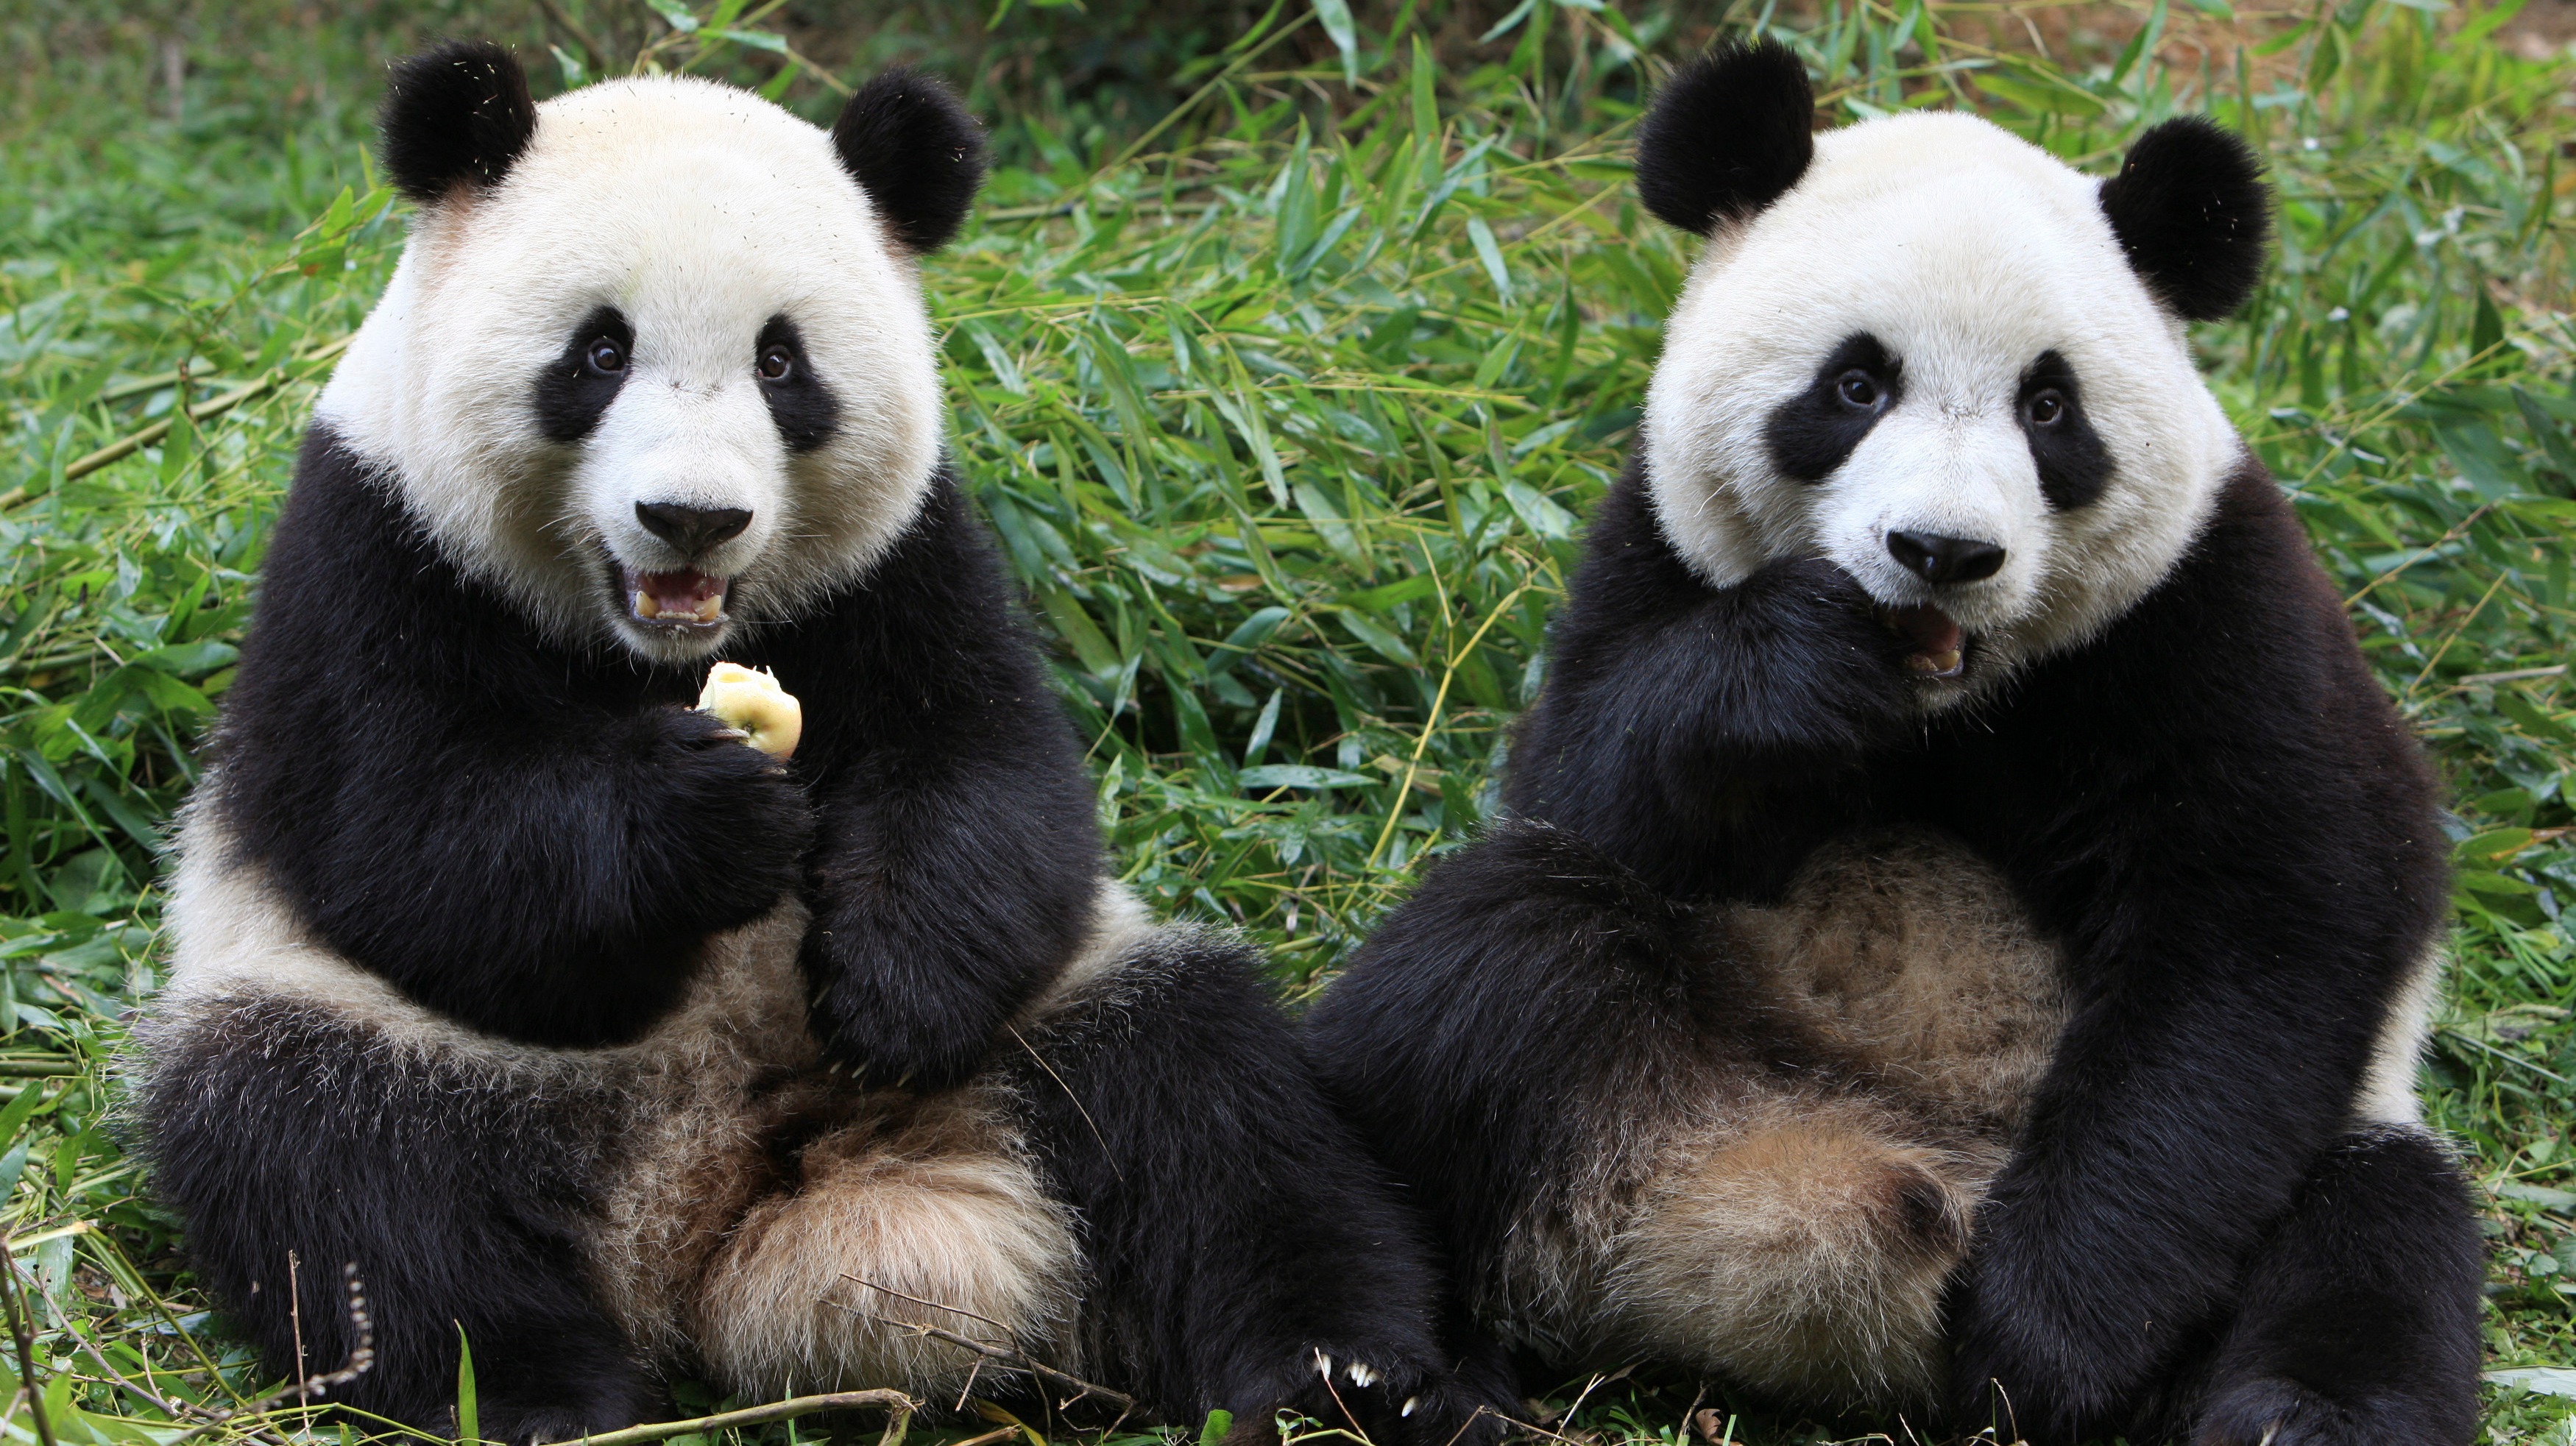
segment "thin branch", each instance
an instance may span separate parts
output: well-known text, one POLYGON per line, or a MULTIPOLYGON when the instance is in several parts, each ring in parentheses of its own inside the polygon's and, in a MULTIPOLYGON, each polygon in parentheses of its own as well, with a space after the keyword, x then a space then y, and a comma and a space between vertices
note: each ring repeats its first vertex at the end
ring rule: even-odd
POLYGON ((1064 1079, 1029 1043, 1014 1026, 1006 1022, 1005 1028, 1030 1056, 1059 1086, 1084 1120, 1102 1149, 1114 1176, 1124 1185, 1123 1172, 1119 1170, 1116 1159, 1103 1133, 1083 1103, 1064 1079))
POLYGON ((595 40, 564 11, 557 0, 535 0, 544 16, 582 49, 589 73, 594 76, 603 75, 610 52, 595 40))
MULTIPOLYGON (((1094 1397, 1120 1406, 1122 1417, 1140 1407, 1134 1396, 1082 1379, 1039 1361, 1014 1348, 986 1343, 934 1325, 896 1319, 835 1302, 834 1307, 875 1322, 908 1331, 964 1349, 1012 1369, 1051 1380, 1079 1392, 1075 1399, 1094 1397)), ((908 1302, 984 1322, 1009 1335, 1009 1328, 992 1319, 955 1306, 918 1297, 844 1273, 843 1279, 908 1302)))
POLYGON ((32 1350, 32 1303, 25 1302, 18 1284, 14 1255, 9 1250, 9 1232, 0 1231, 0 1277, 5 1277, 5 1307, 19 1362, 21 1386, 29 1406, 33 1428, 42 1446, 56 1446, 37 1381, 32 1350))
POLYGON ((692 1419, 654 1423, 583 1437, 586 1446, 632 1446, 636 1443, 654 1442, 681 1435, 756 1425, 795 1418, 818 1411, 884 1407, 895 1415, 880 1446, 902 1439, 897 1431, 919 1408, 919 1403, 902 1391, 882 1388, 811 1395, 692 1419))

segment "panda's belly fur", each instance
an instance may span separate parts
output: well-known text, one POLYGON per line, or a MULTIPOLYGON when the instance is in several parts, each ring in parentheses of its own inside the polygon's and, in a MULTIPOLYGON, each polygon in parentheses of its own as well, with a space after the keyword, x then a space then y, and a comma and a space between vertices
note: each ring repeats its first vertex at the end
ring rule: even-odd
MULTIPOLYGON (((1998 872, 1934 831, 1896 830, 1842 839, 1810 860, 1779 905, 1716 910, 1704 919, 1704 948, 1755 961, 1764 997, 1744 1001, 1830 1066, 1786 1071, 1757 1060, 1707 1056, 1664 1062, 1682 1086, 1621 1118, 1622 1100, 1593 1101, 1604 1146, 1533 1203, 1476 1304, 1510 1336, 1561 1359, 1651 1354, 1790 1397, 1885 1405, 1924 1402, 1938 1389, 1945 1364, 1939 1297, 1967 1244, 1974 1212, 2008 1155, 2066 1017, 2061 950, 2036 928, 1998 872)), ((2412 1081, 2442 962, 2436 950, 2423 960, 2392 1012, 2354 1108, 2356 1123, 2412 1124, 2418 1117, 2412 1081)))
MULTIPOLYGON (((975 1359, 912 1328, 925 1324, 987 1339, 1002 1324, 1016 1344, 1072 1368, 1084 1271, 1073 1221, 1036 1172, 1008 1086, 989 1076, 931 1098, 859 1089, 826 1070, 807 1026, 798 951, 806 912, 792 899, 752 925, 712 939, 682 1004, 639 1040, 607 1049, 553 1050, 470 1031, 422 1007, 312 938, 260 867, 228 860, 218 820, 191 810, 167 915, 173 942, 171 979, 138 1029, 137 1070, 157 1059, 201 1062, 266 1051, 289 1020, 296 1039, 330 1038, 422 1088, 416 1096, 543 1127, 580 1183, 577 1226, 599 1300, 638 1349, 664 1366, 700 1366, 730 1390, 763 1394, 861 1385, 953 1390, 975 1359)), ((1025 1031, 1114 976, 1154 929, 1132 895, 1104 880, 1092 940, 1018 1023, 1025 1031)), ((402 1109, 403 1101, 351 1101, 352 1109, 402 1109)))

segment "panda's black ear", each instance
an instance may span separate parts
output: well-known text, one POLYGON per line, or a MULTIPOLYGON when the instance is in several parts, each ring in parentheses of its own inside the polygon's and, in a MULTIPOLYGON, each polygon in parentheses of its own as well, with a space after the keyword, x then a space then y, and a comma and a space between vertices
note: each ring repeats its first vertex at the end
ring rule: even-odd
POLYGON ((450 42, 394 65, 380 116, 383 165, 396 187, 417 203, 431 203, 445 196, 458 184, 488 186, 500 180, 532 139, 538 121, 525 76, 509 50, 489 42, 450 42))
POLYGON ((1751 45, 1729 42, 1681 68, 1660 90, 1638 133, 1636 161, 1637 192, 1650 212, 1677 228, 1704 236, 1723 223, 1745 221, 1797 183, 1812 158, 1813 93, 1801 62, 1779 42, 1765 39, 1751 45))
POLYGON ((832 137, 841 160, 863 187, 901 245, 918 256, 935 251, 952 239, 962 225, 985 174, 986 148, 981 127, 943 83, 900 67, 875 78, 848 101, 832 128, 832 137))
POLYGON ((2270 230, 2269 198, 2255 153, 2240 138, 2203 117, 2185 115, 2153 126, 2132 147, 2119 174, 2101 186, 2099 202, 2130 264, 2160 301, 2187 320, 2222 320, 2245 304, 2259 279, 2270 230))

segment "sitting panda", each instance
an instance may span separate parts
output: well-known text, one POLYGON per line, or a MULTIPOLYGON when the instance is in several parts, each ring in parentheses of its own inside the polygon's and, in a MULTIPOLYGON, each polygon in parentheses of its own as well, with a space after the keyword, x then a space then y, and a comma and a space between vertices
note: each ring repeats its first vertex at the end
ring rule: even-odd
POLYGON ((1797 60, 1770 43, 1717 51, 1660 93, 1638 137, 1638 190, 1658 218, 1709 238, 1669 326, 1631 466, 1591 518, 1587 557, 1552 632, 1546 690, 1515 735, 1501 823, 1435 868, 1310 1015, 1309 1046, 1332 1091, 1421 1200, 1481 1322, 1546 1359, 1655 1357, 1805 1403, 1878 1403, 2058 1444, 2109 1431, 2227 1446, 2469 1441, 2474 1432, 2481 1252, 2464 1184, 2413 1098, 2447 896, 2433 776, 2368 669, 2292 511, 2194 372, 2184 327, 2233 312, 2259 276, 2268 208, 2248 150, 2198 118, 2156 125, 2103 184, 1972 116, 1911 113, 1810 137, 1813 97, 1797 60))
POLYGON ((918 264, 959 229, 984 167, 980 131, 939 85, 899 71, 866 86, 825 133, 742 91, 690 78, 619 79, 533 106, 517 63, 497 46, 455 43, 396 68, 382 121, 385 169, 420 209, 397 272, 318 401, 206 777, 187 809, 171 901, 172 979, 139 1027, 134 1110, 159 1192, 180 1212, 198 1278, 279 1373, 328 1371, 362 1343, 340 1293, 352 1266, 372 1317, 373 1362, 336 1400, 443 1434, 470 1346, 484 1434, 513 1442, 566 1439, 655 1416, 668 1372, 691 1370, 746 1396, 890 1385, 936 1400, 1004 1390, 1011 1374, 917 1327, 942 1327, 1126 1389, 1171 1416, 1228 1408, 1253 1432, 1284 1406, 1394 1440, 1448 1441, 1485 1403, 1444 1369, 1424 1248, 1315 1086, 1240 941, 1153 923, 1104 872, 1090 786, 994 548, 942 453, 942 401, 918 264), (690 704, 715 658, 768 667, 804 703, 804 740, 782 764, 690 704))

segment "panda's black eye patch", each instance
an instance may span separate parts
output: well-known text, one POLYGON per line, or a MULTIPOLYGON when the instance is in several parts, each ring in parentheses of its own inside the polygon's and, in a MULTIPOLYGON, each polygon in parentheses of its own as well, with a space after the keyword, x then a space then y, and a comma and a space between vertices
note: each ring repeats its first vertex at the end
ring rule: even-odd
POLYGON ((1841 466, 1883 415, 1894 407, 1901 398, 1901 364, 1872 334, 1858 332, 1844 339, 1822 363, 1809 387, 1773 410, 1766 424, 1765 440, 1774 463, 1784 475, 1803 481, 1821 481, 1841 466))
POLYGON ((2021 380, 2018 407, 2019 420, 2033 455, 2043 496, 2054 510, 2067 510, 2087 505, 2100 497, 2114 471, 2108 451, 2085 417, 2075 371, 2061 354, 2051 349, 2036 360, 2021 380))
POLYGON ((793 452, 810 451, 823 445, 836 430, 839 412, 838 400, 815 373, 808 360, 798 328, 787 317, 778 314, 765 324, 754 345, 754 371, 781 437, 793 452))
POLYGON ((540 433, 555 443, 570 444, 584 439, 596 426, 621 389, 635 341, 632 327, 616 308, 603 306, 594 310, 574 328, 564 353, 541 374, 535 390, 534 403, 540 433))

